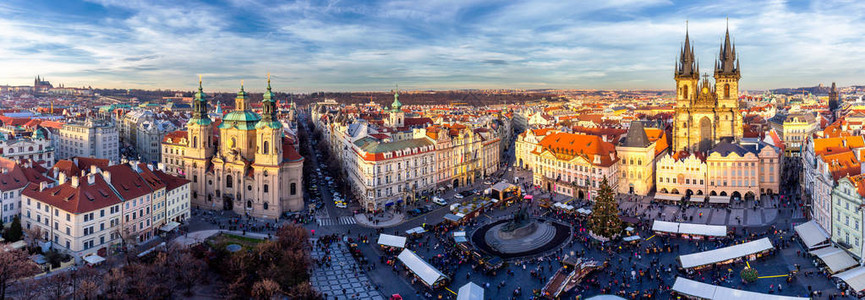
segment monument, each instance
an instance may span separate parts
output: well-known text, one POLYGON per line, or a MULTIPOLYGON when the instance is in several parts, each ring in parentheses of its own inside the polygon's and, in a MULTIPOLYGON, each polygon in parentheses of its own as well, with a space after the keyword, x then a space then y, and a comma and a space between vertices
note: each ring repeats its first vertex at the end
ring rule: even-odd
POLYGON ((532 218, 528 215, 526 207, 521 207, 511 219, 497 221, 480 227, 472 235, 472 242, 482 251, 505 258, 520 257, 544 252, 552 249, 562 244, 568 237, 570 233, 570 227, 563 224, 532 218))

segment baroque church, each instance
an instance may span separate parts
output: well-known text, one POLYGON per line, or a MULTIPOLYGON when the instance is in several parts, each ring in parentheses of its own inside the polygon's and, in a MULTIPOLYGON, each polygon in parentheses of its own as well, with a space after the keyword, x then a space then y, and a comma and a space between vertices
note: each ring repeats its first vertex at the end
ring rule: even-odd
POLYGON ((721 46, 719 57, 715 60, 714 84, 710 83, 708 74, 704 75, 701 81, 699 66, 695 59, 693 46, 691 46, 687 30, 683 48, 681 49, 679 60, 676 65, 674 75, 677 86, 676 104, 673 131, 673 151, 705 152, 723 140, 733 142, 741 140, 743 133, 743 123, 742 116, 739 112, 738 87, 740 72, 735 45, 731 44, 728 27, 724 42, 721 46))
POLYGON ((267 218, 277 218, 284 212, 303 209, 302 174, 303 158, 297 151, 295 137, 285 136, 282 123, 278 120, 276 100, 270 86, 269 75, 267 89, 263 96, 262 114, 255 113, 248 107, 249 95, 242 86, 236 97, 234 110, 223 117, 219 124, 209 117, 207 107, 207 96, 203 91, 200 79, 198 91, 193 102, 193 115, 187 124, 187 144, 184 157, 187 179, 192 180, 192 204, 201 208, 220 210, 231 210, 239 214, 267 218))

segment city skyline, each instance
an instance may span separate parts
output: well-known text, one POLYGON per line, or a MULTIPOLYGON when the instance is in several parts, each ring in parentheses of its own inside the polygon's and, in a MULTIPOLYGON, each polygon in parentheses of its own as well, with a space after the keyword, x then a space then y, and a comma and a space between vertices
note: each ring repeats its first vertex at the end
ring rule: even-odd
POLYGON ((865 55, 854 50, 863 46, 865 3, 842 3, 766 1, 733 1, 721 3, 677 3, 665 1, 613 1, 602 4, 579 4, 526 1, 511 3, 488 1, 362 2, 315 2, 264 3, 257 1, 191 2, 181 5, 135 1, 103 1, 83 2, 44 1, 36 3, 13 1, 0 5, 0 57, 6 67, 0 70, 0 84, 29 85, 36 74, 67 86, 193 90, 199 74, 204 76, 206 90, 221 92, 236 91, 244 79, 248 91, 263 92, 267 73, 272 72, 275 90, 288 92, 389 90, 397 83, 409 90, 483 88, 568 89, 671 89, 675 85, 669 78, 684 37, 687 19, 692 44, 705 73, 710 72, 729 17, 729 29, 739 52, 745 79, 742 90, 808 86, 837 82, 842 86, 857 84, 858 64, 865 55))

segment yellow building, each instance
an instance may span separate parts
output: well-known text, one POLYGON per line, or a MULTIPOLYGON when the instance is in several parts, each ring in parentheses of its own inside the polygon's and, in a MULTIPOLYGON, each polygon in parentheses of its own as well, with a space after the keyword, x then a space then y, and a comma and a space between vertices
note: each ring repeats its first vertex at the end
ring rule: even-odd
POLYGON ((643 123, 639 121, 635 121, 631 123, 628 133, 622 142, 616 147, 616 151, 619 157, 619 187, 618 192, 624 194, 648 195, 655 188, 655 168, 657 161, 667 153, 669 146, 666 133, 659 129, 651 128, 644 128, 643 123))
MULTIPOLYGON (((172 149, 181 151, 184 155, 182 165, 185 169, 186 178, 192 181, 192 203, 197 207, 220 210, 228 210, 257 217, 276 218, 286 211, 297 211, 303 209, 302 184, 302 171, 303 159, 294 147, 292 137, 284 137, 282 125, 276 118, 276 103, 268 80, 268 86, 264 96, 261 116, 247 108, 248 95, 242 87, 235 100, 235 110, 226 115, 218 127, 219 136, 215 136, 214 123, 208 116, 206 95, 200 86, 193 102, 193 116, 187 124, 186 147, 179 149, 175 144, 167 145, 172 149)), ((177 166, 176 162, 167 165, 177 166)))

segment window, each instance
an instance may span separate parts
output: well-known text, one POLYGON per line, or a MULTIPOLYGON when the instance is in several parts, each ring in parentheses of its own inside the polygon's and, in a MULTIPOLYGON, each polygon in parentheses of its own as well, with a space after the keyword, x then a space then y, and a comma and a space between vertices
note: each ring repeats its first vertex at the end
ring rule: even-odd
POLYGON ((268 210, 269 205, 268 202, 264 202, 263 204, 263 208, 264 210, 268 210))
POLYGON ((231 175, 226 175, 226 187, 228 188, 232 188, 233 186, 233 179, 231 175))
POLYGON ((290 195, 295 195, 296 193, 296 183, 291 183, 290 186, 290 195))
POLYGON ((264 184, 263 187, 263 192, 268 193, 269 191, 269 186, 268 184, 264 184))
POLYGON ((268 141, 264 141, 263 143, 263 147, 262 152, 264 154, 268 154, 268 149, 269 145, 268 141))

